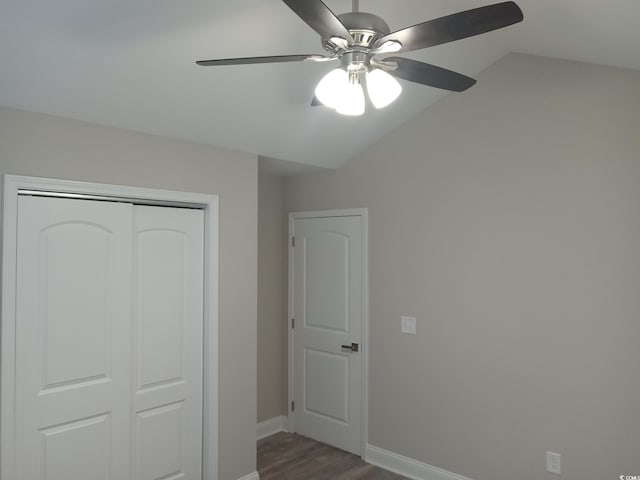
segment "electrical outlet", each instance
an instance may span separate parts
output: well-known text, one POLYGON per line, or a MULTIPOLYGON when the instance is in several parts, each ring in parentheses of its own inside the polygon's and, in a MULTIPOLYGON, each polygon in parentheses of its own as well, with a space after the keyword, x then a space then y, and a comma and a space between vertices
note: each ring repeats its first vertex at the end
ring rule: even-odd
POLYGON ((557 453, 546 451, 546 467, 547 471, 554 474, 561 475, 561 455, 557 453))
POLYGON ((401 316, 401 333, 412 334, 416 334, 416 317, 401 316))

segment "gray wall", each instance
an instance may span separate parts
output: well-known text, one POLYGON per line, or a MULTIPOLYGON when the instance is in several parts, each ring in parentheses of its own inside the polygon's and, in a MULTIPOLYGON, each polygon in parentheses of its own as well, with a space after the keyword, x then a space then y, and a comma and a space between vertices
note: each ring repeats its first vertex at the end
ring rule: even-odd
POLYGON ((255 471, 256 379, 256 346, 257 243, 257 158, 251 155, 190 143, 0 107, 0 173, 7 173, 218 194, 220 201, 220 269, 219 273, 220 365, 220 402, 219 406, 220 428, 220 480, 233 480, 255 471))
POLYGON ((564 480, 601 480, 640 474, 640 310, 640 73, 520 55, 509 55, 480 75, 478 85, 464 94, 451 94, 336 172, 291 178, 286 183, 287 211, 368 206, 370 213, 370 444, 479 480, 552 480, 559 477, 545 473, 545 449, 562 453, 564 480), (412 315, 418 318, 417 336, 400 335, 400 315, 412 315))
POLYGON ((279 176, 260 174, 258 182, 258 349, 257 354, 258 364, 257 409, 258 423, 287 413, 286 404, 287 395, 286 391, 287 385, 286 377, 287 365, 286 316, 285 237, 284 192, 284 178, 279 176))

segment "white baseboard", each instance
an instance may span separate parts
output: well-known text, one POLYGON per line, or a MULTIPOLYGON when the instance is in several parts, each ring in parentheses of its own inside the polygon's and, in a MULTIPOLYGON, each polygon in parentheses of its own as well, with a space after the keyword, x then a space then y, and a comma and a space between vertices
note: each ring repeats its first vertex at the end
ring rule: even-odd
POLYGON ((257 471, 242 477, 237 480, 259 480, 259 475, 257 471))
POLYGON ((257 439, 259 440, 268 436, 281 432, 287 432, 288 420, 288 416, 281 415, 264 421, 257 424, 257 439))
POLYGON ((369 463, 409 478, 415 480, 472 480, 470 479, 447 471, 392 452, 371 445, 367 445, 365 459, 369 463))

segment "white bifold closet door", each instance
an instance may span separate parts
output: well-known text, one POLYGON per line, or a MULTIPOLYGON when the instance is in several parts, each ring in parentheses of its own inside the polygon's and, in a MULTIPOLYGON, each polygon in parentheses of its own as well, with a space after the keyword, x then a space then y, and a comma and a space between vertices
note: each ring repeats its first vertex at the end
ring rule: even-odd
POLYGON ((18 206, 18 226, 15 424, 16 480, 156 480, 201 479, 202 447, 203 294, 203 211, 96 201, 20 196, 18 206))

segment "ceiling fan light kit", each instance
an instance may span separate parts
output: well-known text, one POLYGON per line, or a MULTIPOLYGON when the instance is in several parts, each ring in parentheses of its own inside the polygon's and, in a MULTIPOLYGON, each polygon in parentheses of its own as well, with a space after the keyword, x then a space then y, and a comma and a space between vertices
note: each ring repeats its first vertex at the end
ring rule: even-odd
POLYGON ((298 16, 320 35, 323 48, 328 55, 316 54, 239 58, 197 61, 197 65, 210 66, 302 61, 315 62, 340 61, 340 66, 327 73, 316 86, 315 95, 318 102, 344 115, 355 116, 365 114, 365 85, 368 98, 377 109, 383 108, 394 102, 403 90, 397 78, 437 88, 458 92, 466 90, 476 83, 474 79, 440 67, 402 57, 390 57, 379 60, 377 56, 391 53, 412 51, 454 41, 488 32, 523 21, 522 10, 512 1, 502 2, 457 13, 425 22, 393 32, 385 21, 377 15, 359 11, 359 1, 353 0, 353 11, 336 16, 321 0, 283 0, 298 16))
POLYGON ((352 65, 345 68, 339 67, 331 71, 322 78, 315 89, 316 98, 327 107, 335 109, 339 114, 354 116, 363 114, 365 110, 365 99, 363 82, 366 86, 366 90, 371 103, 378 109, 384 108, 396 100, 402 91, 402 87, 398 81, 382 69, 377 68, 369 69, 364 66, 352 65))

